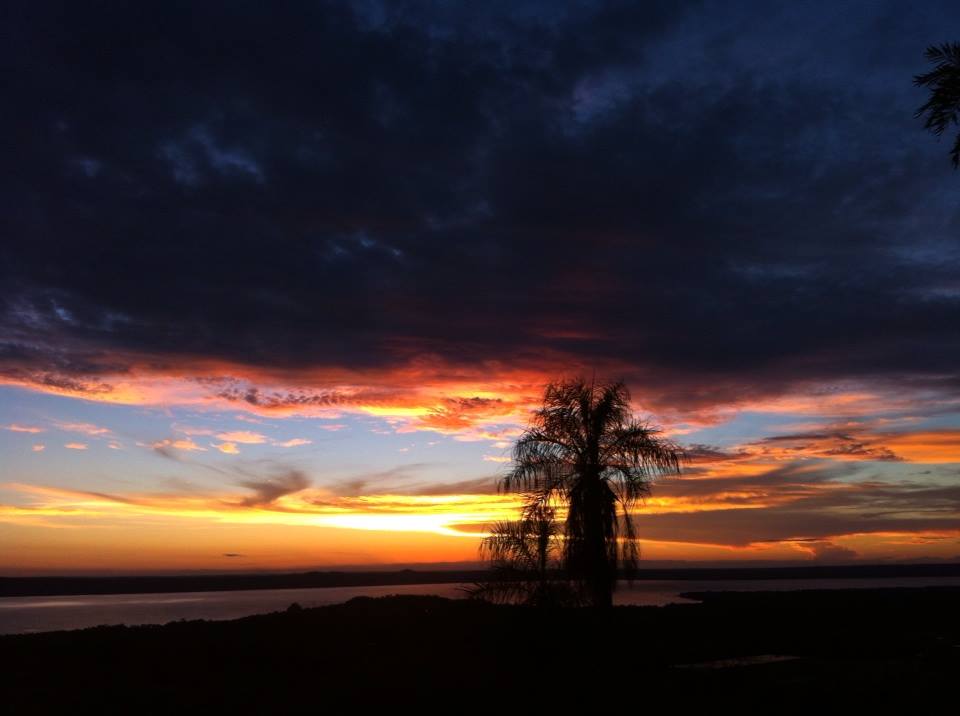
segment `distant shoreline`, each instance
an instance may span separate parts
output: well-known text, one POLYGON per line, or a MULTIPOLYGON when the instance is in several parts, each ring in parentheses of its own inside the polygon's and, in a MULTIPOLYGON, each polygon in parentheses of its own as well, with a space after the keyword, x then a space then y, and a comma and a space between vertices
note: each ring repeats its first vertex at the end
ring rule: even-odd
MULTIPOLYGON (((273 574, 236 574, 157 576, 57 577, 0 577, 0 598, 9 597, 165 593, 348 587, 465 583, 480 581, 489 573, 484 570, 405 570, 395 571, 348 572, 340 571, 319 571, 273 574)), ((941 577, 960 577, 960 563, 939 564, 808 566, 786 567, 671 568, 641 569, 636 580, 756 580, 811 579, 941 577)))

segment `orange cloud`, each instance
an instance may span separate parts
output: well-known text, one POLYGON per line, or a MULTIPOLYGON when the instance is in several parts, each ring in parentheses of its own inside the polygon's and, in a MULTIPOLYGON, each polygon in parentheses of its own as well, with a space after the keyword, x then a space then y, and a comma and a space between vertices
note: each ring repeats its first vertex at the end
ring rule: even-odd
POLYGON ((37 443, 32 446, 32 451, 35 452, 40 452, 44 450, 45 449, 45 445, 41 443, 37 443))
POLYGON ((848 461, 905 461, 917 463, 949 463, 960 462, 960 430, 876 431, 869 427, 853 426, 848 429, 835 429, 831 427, 797 434, 777 436, 741 448, 754 455, 775 459, 823 458, 848 461))
MULTIPOLYGON (((423 352, 398 340, 389 367, 364 369, 327 365, 292 368, 252 366, 211 359, 178 359, 129 354, 120 355, 95 378, 34 374, 26 370, 0 376, 0 383, 93 401, 130 405, 187 407, 193 410, 230 411, 248 421, 291 416, 335 419, 344 415, 373 416, 388 422, 394 431, 429 431, 452 436, 459 440, 509 441, 527 421, 530 410, 538 406, 544 383, 558 377, 596 370, 598 375, 632 377, 637 412, 654 415, 668 435, 681 435, 730 420, 741 411, 832 417, 853 417, 896 413, 908 415, 921 404, 927 409, 960 409, 960 401, 888 383, 871 385, 854 382, 826 387, 813 382, 748 387, 737 379, 718 380, 715 388, 691 392, 678 377, 647 375, 640 366, 610 360, 586 367, 583 360, 557 349, 512 357, 510 361, 487 361, 463 366, 423 352)), ((256 444, 236 438, 219 438, 225 442, 256 444)), ((333 423, 319 428, 332 430, 343 423, 333 423)), ((861 459, 836 455, 835 459, 861 459)))
POLYGON ((894 452, 905 460, 918 463, 953 463, 960 462, 960 430, 945 430, 909 432, 878 434, 877 439, 881 441, 894 452))
MULTIPOLYGON (((382 418, 398 429, 428 430, 486 440, 481 435, 525 422, 528 410, 536 404, 547 379, 576 370, 576 364, 558 357, 551 367, 549 356, 539 358, 534 368, 490 362, 465 369, 434 358, 420 357, 387 369, 362 371, 330 366, 294 370, 258 368, 215 361, 165 361, 162 369, 149 357, 125 356, 116 359, 126 367, 119 375, 106 372, 95 379, 54 380, 42 375, 33 380, 26 374, 0 376, 0 383, 87 400, 126 405, 174 406, 223 411, 240 409, 250 416, 273 417, 298 416, 334 419, 344 414, 364 415, 382 418)), ((334 430, 343 424, 334 423, 318 427, 334 430)))
MULTIPOLYGON (((583 366, 561 352, 548 352, 535 356, 463 366, 428 355, 400 360, 388 368, 362 370, 328 365, 293 369, 248 366, 213 360, 177 361, 130 355, 117 358, 124 371, 85 380, 57 381, 21 372, 18 378, 0 377, 0 381, 34 390, 111 403, 187 407, 194 410, 229 411, 249 421, 294 416, 333 419, 346 414, 381 418, 396 432, 430 431, 465 441, 488 441, 503 449, 520 431, 539 401, 545 381, 583 371, 583 366)), ((729 420, 742 410, 852 419, 882 412, 914 410, 918 395, 889 386, 870 388, 854 383, 829 390, 812 383, 783 385, 780 395, 766 395, 762 390, 744 391, 740 385, 721 385, 714 394, 689 396, 678 387, 643 378, 636 366, 612 363, 596 366, 601 375, 639 375, 647 382, 635 386, 639 412, 657 414, 666 435, 681 435, 729 420)), ((800 436, 803 441, 763 441, 739 448, 754 457, 772 460, 819 458, 835 460, 905 460, 913 462, 956 461, 958 452, 951 431, 930 432, 925 438, 895 432, 859 431, 847 427, 852 438, 800 436)), ((259 432, 240 430, 216 434, 222 443, 294 447, 289 441, 274 441, 259 432)), ((174 428, 188 436, 212 433, 206 428, 174 428)), ((343 426, 343 422, 316 426, 330 431, 343 426)), ((946 398, 937 398, 936 406, 944 407, 946 398)), ((732 470, 729 464, 713 471, 732 470)))
POLYGON ((174 440, 172 439, 165 439, 154 443, 150 446, 156 450, 163 450, 169 448, 185 451, 205 451, 207 449, 197 444, 190 438, 174 440))
POLYGON ((17 424, 12 424, 5 426, 5 429, 13 432, 35 434, 44 432, 44 429, 36 426, 25 426, 17 424))
POLYGON ((230 442, 226 442, 219 444, 211 445, 222 453, 229 454, 239 454, 239 451, 235 443, 230 442))
POLYGON ((64 447, 68 449, 79 450, 86 450, 89 448, 86 444, 78 442, 65 443, 64 447))

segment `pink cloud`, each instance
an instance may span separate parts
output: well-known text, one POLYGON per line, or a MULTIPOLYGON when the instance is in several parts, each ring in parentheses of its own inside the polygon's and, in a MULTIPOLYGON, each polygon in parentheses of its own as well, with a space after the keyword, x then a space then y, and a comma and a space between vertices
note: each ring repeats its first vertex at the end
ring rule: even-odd
POLYGON ((174 425, 173 430, 179 433, 191 436, 206 436, 214 434, 214 430, 207 428, 200 428, 188 426, 174 425))
POLYGON ((113 434, 110 429, 102 427, 89 423, 58 423, 56 425, 61 430, 69 432, 74 432, 86 435, 92 437, 99 437, 113 434))
POLYGON ((216 437, 221 440, 227 442, 246 444, 262 444, 268 442, 268 438, 262 434, 250 431, 232 431, 217 434, 216 437))
POLYGON ((308 439, 296 438, 283 442, 278 442, 272 443, 276 446, 281 447, 288 448, 311 444, 313 442, 308 439))

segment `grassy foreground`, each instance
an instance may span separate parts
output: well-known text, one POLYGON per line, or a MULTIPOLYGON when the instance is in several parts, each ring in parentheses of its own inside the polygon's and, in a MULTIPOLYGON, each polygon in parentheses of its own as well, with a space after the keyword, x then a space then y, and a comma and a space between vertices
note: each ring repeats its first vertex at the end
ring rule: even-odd
POLYGON ((243 711, 341 713, 369 706, 513 712, 522 706, 600 707, 614 705, 640 710, 665 701, 672 710, 720 701, 787 711, 801 704, 855 700, 861 706, 901 703, 915 709, 944 698, 953 701, 960 668, 960 589, 929 588, 806 592, 701 594, 702 604, 661 607, 618 607, 605 613, 586 610, 541 611, 430 597, 359 598, 342 605, 275 613, 226 622, 175 622, 165 626, 101 627, 79 631, 0 637, 0 687, 7 713, 90 711, 125 713, 233 710, 243 711))

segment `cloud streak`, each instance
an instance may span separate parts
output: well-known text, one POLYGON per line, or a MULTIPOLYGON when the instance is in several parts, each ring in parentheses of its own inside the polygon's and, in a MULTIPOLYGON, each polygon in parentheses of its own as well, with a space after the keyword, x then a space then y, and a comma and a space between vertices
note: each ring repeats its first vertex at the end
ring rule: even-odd
POLYGON ((242 487, 252 490, 254 494, 242 500, 241 504, 248 507, 262 507, 271 505, 284 496, 303 491, 310 486, 310 480, 301 472, 292 470, 284 474, 261 480, 247 480, 239 483, 242 487))
POLYGON ((44 432, 44 429, 36 426, 27 426, 16 424, 10 424, 4 427, 5 429, 16 433, 36 434, 44 432))
MULTIPOLYGON (((843 463, 795 461, 736 478, 699 476, 664 481, 634 518, 642 543, 687 544, 763 555, 773 547, 815 560, 838 561, 857 559, 861 549, 872 555, 895 555, 902 544, 940 544, 953 549, 960 537, 960 491, 951 475, 878 479, 859 474, 856 466, 843 463)), ((123 519, 146 515, 223 522, 333 527, 343 529, 416 531, 477 539, 491 522, 517 515, 521 502, 520 496, 496 494, 492 477, 453 482, 397 481, 407 475, 402 471, 339 483, 334 489, 316 486, 302 471, 290 470, 237 482, 249 493, 239 496, 222 493, 104 494, 16 484, 4 487, 27 498, 27 503, 0 508, 0 520, 23 525, 39 520, 68 523, 89 519, 123 519)), ((411 476, 422 472, 413 466, 411 476)))

